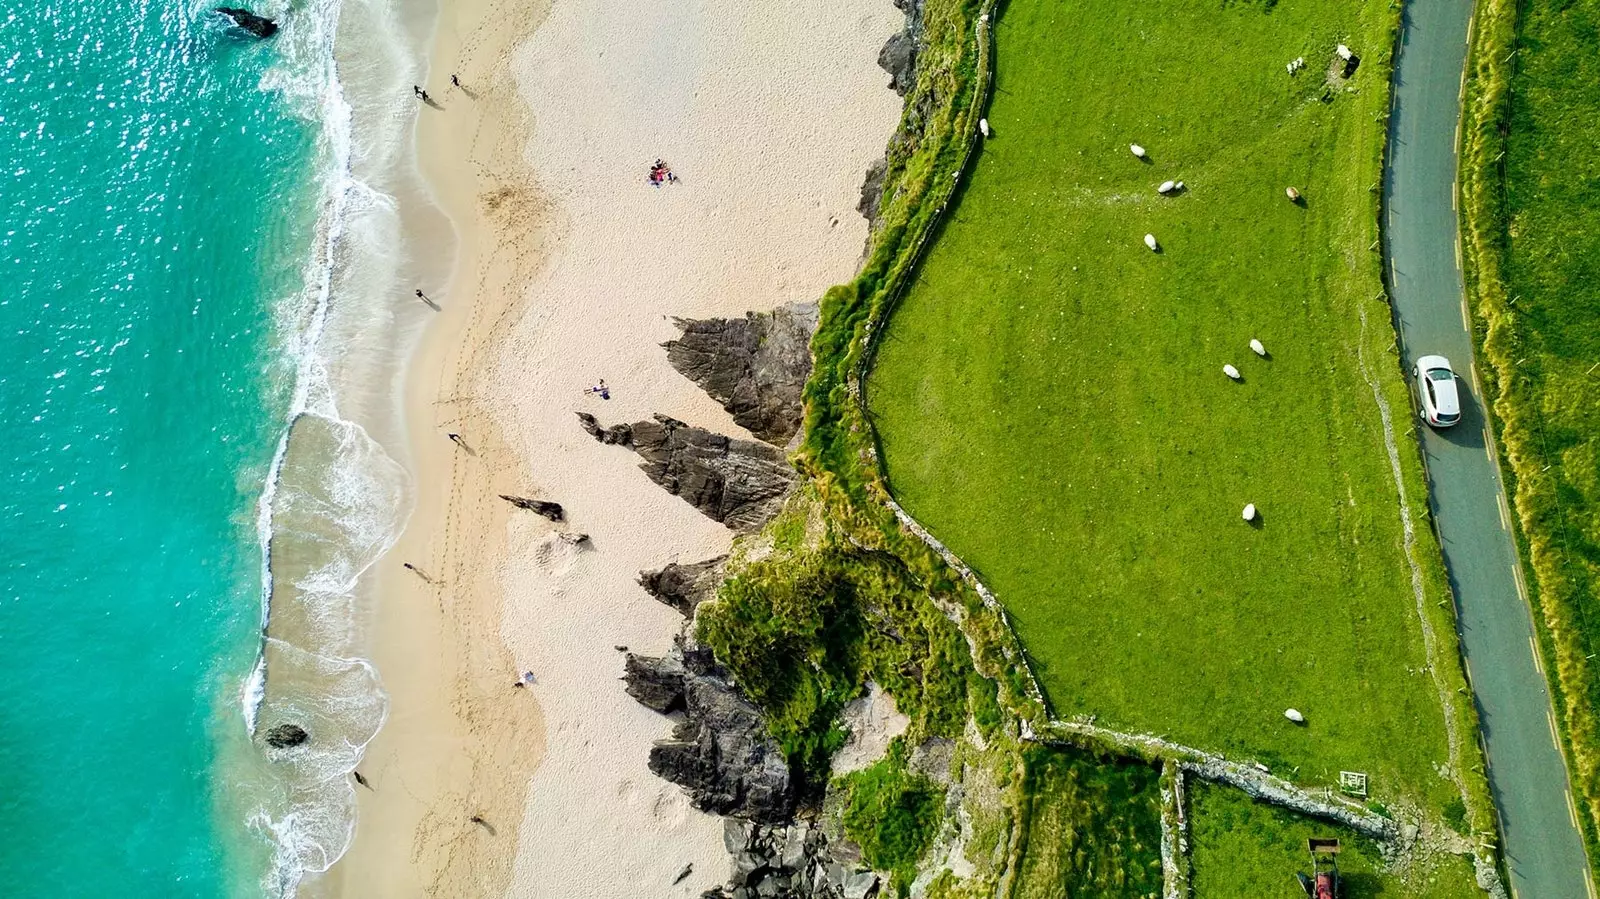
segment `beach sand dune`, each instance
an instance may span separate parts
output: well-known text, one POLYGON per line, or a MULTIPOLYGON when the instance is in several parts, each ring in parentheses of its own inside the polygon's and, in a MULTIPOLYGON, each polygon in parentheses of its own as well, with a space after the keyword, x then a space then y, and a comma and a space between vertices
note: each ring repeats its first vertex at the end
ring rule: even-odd
POLYGON ((421 126, 425 168, 462 235, 462 249, 442 320, 414 373, 419 508, 398 550, 429 561, 446 587, 395 579, 387 602, 433 596, 407 612, 415 626, 380 626, 379 666, 391 696, 391 722, 370 752, 388 779, 412 785, 403 799, 364 798, 355 846, 332 880, 347 895, 696 896, 728 875, 720 819, 692 810, 681 790, 654 777, 645 765, 652 742, 668 735, 673 722, 636 704, 621 688, 622 644, 644 654, 665 652, 682 619, 636 584, 639 571, 726 553, 732 534, 647 480, 631 450, 597 444, 578 427, 575 411, 593 412, 604 425, 663 413, 731 435, 748 436, 723 410, 670 367, 659 343, 678 335, 671 317, 733 316, 819 296, 855 273, 867 228, 855 209, 863 176, 892 133, 901 107, 875 57, 904 19, 888 0, 784 0, 775 3, 555 0, 528 37, 506 42, 531 22, 526 11, 472 3, 443 12, 436 65, 460 72, 470 96, 442 92, 444 109, 421 126), (592 538, 577 548, 554 537, 557 526, 491 498, 499 491, 554 500, 566 508, 566 527, 592 538), (646 176, 659 156, 681 180, 655 189, 646 176), (463 823, 469 809, 491 809, 494 836, 463 823), (463 433, 475 455, 440 447, 442 430, 463 433), (393 678, 385 659, 430 659, 393 678), (609 402, 584 391, 603 378, 612 390, 609 402), (525 691, 509 685, 525 669, 537 678, 525 691), (695 873, 675 887, 671 881, 691 862, 695 873))

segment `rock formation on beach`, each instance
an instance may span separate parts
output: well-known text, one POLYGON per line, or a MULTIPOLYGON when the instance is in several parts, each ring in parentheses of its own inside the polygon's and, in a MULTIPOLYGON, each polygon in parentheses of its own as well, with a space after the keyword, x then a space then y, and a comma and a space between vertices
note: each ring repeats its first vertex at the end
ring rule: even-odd
POLYGON ((890 88, 903 97, 907 94, 915 83, 917 58, 923 45, 923 0, 895 0, 895 6, 907 14, 905 29, 891 36, 880 51, 878 65, 891 75, 890 88))
POLYGON ((683 336, 664 343, 671 364, 727 409, 735 421, 761 440, 784 447, 800 428, 803 415, 801 392, 811 370, 810 339, 818 320, 818 305, 811 303, 780 307, 768 313, 747 313, 743 319, 676 320, 683 336))
POLYGON ((309 739, 309 734, 301 727, 294 724, 285 723, 274 726, 265 732, 264 739, 265 743, 274 748, 291 748, 306 743, 309 739))
POLYGON ((565 518, 564 509, 559 503, 539 500, 505 494, 500 494, 500 498, 521 509, 532 511, 553 522, 563 522, 565 518))
POLYGON ((246 9, 230 7, 217 7, 215 12, 227 18, 236 28, 257 38, 265 39, 271 37, 277 33, 279 26, 273 20, 256 14, 246 9))
POLYGON ((700 899, 755 899, 760 896, 778 899, 867 899, 880 894, 880 880, 872 871, 860 870, 857 864, 841 862, 830 850, 823 829, 813 823, 796 822, 785 826, 766 827, 730 819, 724 823, 724 845, 734 860, 729 887, 704 892, 700 899))
POLYGON ((640 572, 639 583, 651 596, 676 609, 691 620, 699 603, 713 596, 723 577, 722 565, 728 557, 724 555, 705 561, 688 564, 672 563, 660 570, 640 572))
POLYGON ((759 709, 741 694, 705 648, 685 650, 679 646, 663 659, 629 655, 625 677, 628 693, 656 711, 683 710, 683 716, 668 739, 656 741, 647 762, 652 772, 685 789, 696 809, 722 815, 732 815, 764 823, 786 822, 795 806, 794 786, 784 753, 769 732, 759 709))
POLYGON ((658 484, 692 504, 704 514, 737 530, 756 530, 777 514, 785 496, 799 478, 779 450, 766 443, 726 437, 657 413, 653 420, 603 429, 592 415, 577 413, 584 429, 599 441, 630 446, 643 458, 640 467, 658 484))

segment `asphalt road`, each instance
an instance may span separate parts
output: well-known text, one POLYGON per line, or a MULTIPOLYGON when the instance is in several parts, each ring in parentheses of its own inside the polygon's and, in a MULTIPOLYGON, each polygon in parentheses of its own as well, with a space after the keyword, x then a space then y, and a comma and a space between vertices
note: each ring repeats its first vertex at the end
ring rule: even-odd
POLYGON ((1594 895, 1564 761, 1556 740, 1548 685, 1534 647, 1531 611, 1524 593, 1492 436, 1487 433, 1459 267, 1455 181, 1460 92, 1472 5, 1471 0, 1406 0, 1385 184, 1387 207, 1387 258, 1400 325, 1402 357, 1409 373, 1417 356, 1436 353, 1449 357, 1465 388, 1463 419, 1456 427, 1436 431, 1418 421, 1428 466, 1432 503, 1459 612, 1460 630, 1489 755, 1489 777, 1500 816, 1512 890, 1523 899, 1579 899, 1594 895))

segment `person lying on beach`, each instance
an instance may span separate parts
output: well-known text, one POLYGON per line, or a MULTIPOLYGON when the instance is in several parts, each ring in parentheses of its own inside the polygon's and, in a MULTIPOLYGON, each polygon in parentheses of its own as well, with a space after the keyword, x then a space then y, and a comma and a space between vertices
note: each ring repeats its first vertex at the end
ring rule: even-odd
POLYGON ((585 395, 597 394, 604 400, 610 400, 609 388, 602 378, 597 385, 585 389, 585 395))

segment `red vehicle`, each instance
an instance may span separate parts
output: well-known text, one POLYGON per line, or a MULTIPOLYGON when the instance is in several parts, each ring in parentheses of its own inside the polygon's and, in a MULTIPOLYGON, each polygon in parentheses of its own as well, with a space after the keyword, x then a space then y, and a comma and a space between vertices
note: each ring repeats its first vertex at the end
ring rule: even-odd
POLYGON ((1310 838, 1308 842, 1308 849, 1312 862, 1312 874, 1297 873, 1297 878, 1309 899, 1338 899, 1339 877, 1337 866, 1337 855, 1340 850, 1340 840, 1333 838, 1310 838))

